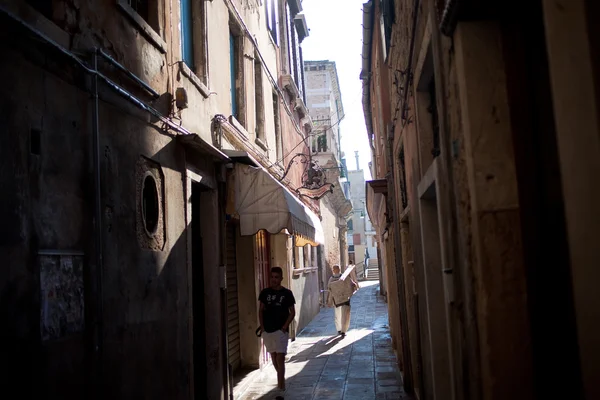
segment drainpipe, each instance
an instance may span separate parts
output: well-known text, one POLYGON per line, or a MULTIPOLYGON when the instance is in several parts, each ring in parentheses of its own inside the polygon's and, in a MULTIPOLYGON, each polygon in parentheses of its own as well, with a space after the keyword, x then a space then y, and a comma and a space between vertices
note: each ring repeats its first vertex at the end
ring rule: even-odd
MULTIPOLYGON (((103 332, 103 253, 101 189, 99 115, 98 74, 92 75, 92 96, 93 100, 92 115, 92 147, 94 182, 94 213, 93 222, 94 238, 95 278, 92 285, 96 293, 94 319, 93 324, 94 328, 93 337, 95 375, 94 373, 96 395, 102 398, 102 360, 103 344, 102 340, 103 332)), ((95 50, 93 53, 93 67, 94 71, 98 71, 98 54, 95 50)))
POLYGON ((226 237, 227 233, 227 222, 225 217, 226 195, 226 183, 224 166, 221 164, 218 168, 219 173, 218 180, 219 214, 218 218, 219 222, 219 230, 218 234, 220 239, 219 253, 220 263, 219 273, 221 281, 221 288, 220 292, 221 302, 221 323, 223 328, 222 343, 221 347, 224 367, 222 371, 223 375, 223 386, 224 398, 233 400, 233 390, 232 367, 229 363, 228 358, 229 349, 228 340, 228 318, 227 299, 228 295, 227 282, 227 262, 225 250, 227 245, 226 237))

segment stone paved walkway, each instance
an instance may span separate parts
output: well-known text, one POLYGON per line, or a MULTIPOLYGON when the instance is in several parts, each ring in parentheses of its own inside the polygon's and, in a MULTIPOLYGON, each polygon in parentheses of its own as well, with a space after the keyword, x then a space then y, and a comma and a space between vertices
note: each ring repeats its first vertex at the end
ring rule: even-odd
MULTIPOLYGON (((284 400, 361 400, 404 399, 406 395, 402 388, 401 377, 391 343, 388 324, 387 305, 377 295, 377 282, 361 282, 361 288, 352 299, 351 320, 350 330, 343 340, 338 336, 334 324, 333 309, 323 309, 289 346, 286 361, 286 379, 287 389, 284 400)), ((256 381, 251 384, 241 398, 243 400, 274 399, 276 394, 276 374, 273 366, 268 366, 256 381)))

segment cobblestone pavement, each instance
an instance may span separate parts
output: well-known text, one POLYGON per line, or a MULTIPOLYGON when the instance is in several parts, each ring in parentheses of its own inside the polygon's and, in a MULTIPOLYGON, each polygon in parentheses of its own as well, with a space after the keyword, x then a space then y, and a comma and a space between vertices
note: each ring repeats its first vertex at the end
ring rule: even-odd
MULTIPOLYGON (((360 284, 361 288, 353 297, 351 303, 351 322, 350 329, 345 338, 338 337, 334 324, 333 309, 324 308, 289 346, 286 361, 286 381, 287 389, 284 396, 285 400, 357 400, 402 399, 406 398, 402 386, 401 377, 391 345, 388 323, 387 306, 377 294, 377 282, 366 281, 360 284)), ((251 384, 241 398, 243 400, 274 399, 277 394, 276 387, 276 373, 273 367, 269 365, 256 381, 251 384)))

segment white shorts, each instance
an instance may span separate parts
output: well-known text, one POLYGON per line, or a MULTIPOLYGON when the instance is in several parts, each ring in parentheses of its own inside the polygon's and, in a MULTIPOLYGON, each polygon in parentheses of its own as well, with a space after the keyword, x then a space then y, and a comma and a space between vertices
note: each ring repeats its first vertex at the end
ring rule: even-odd
POLYGON ((262 333, 263 342, 266 348, 269 353, 280 353, 287 354, 287 350, 289 334, 279 330, 276 331, 271 333, 265 332, 262 333))

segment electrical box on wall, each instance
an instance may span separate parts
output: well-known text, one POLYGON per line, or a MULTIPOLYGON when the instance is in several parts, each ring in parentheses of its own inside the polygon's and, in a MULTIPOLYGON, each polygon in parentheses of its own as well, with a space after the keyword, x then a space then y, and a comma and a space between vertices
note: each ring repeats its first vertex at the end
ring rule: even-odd
POLYGON ((187 92, 184 88, 180 87, 176 89, 175 98, 175 100, 177 108, 181 110, 184 109, 188 108, 188 97, 187 92))

